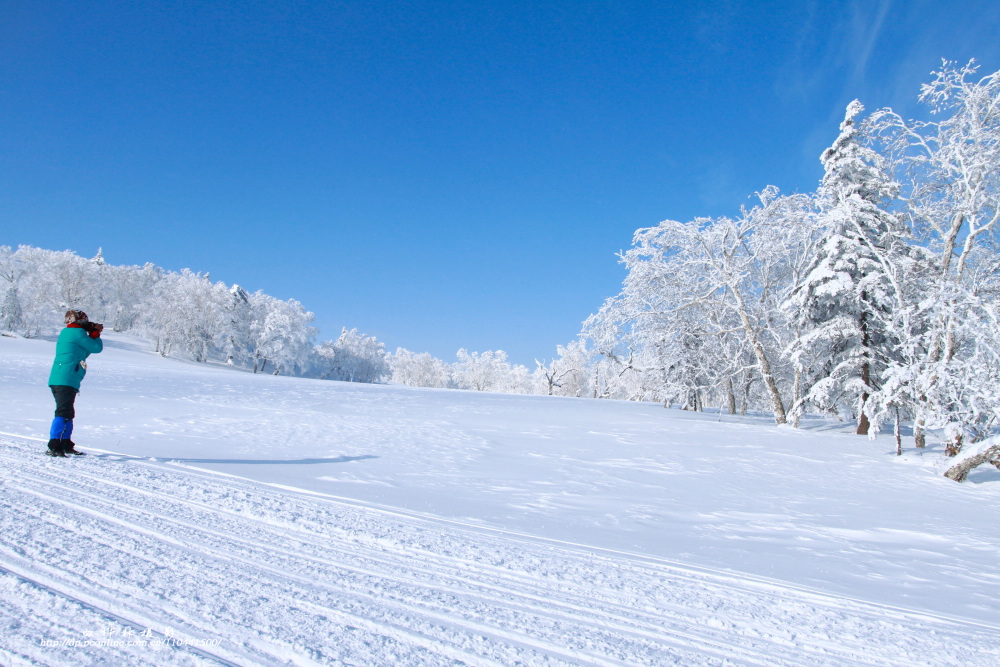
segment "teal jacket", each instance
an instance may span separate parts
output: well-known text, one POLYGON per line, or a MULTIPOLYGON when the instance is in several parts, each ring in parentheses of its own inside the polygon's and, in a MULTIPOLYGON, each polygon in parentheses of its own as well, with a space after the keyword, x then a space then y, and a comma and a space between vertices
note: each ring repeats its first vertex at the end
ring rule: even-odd
POLYGON ((66 327, 60 333, 57 340, 55 358, 48 382, 48 386, 69 386, 78 390, 86 372, 83 362, 90 354, 99 353, 103 350, 103 341, 99 338, 91 338, 85 329, 77 327, 66 327))

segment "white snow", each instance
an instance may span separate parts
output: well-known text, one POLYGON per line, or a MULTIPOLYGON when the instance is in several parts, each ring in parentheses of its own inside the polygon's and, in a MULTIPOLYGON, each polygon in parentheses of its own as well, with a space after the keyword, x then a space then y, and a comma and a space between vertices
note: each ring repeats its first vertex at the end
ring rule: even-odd
POLYGON ((42 456, 53 407, 46 381, 53 350, 51 341, 0 337, 0 665, 412 665, 856 665, 1000 665, 1000 471, 983 466, 962 485, 943 478, 940 448, 895 457, 895 440, 858 438, 847 425, 815 421, 802 430, 774 426, 769 418, 682 412, 651 404, 374 386, 261 375, 157 357, 136 340, 110 335, 103 354, 92 357, 77 407, 75 442, 90 455, 62 460, 42 456))

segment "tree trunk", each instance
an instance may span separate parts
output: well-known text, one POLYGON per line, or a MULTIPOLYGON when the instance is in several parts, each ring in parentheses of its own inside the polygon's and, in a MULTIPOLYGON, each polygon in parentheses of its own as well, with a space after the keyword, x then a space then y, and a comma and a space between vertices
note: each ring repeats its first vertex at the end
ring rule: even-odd
POLYGON ((865 393, 866 394, 862 394, 862 406, 857 427, 856 434, 861 435, 869 435, 870 424, 869 419, 865 411, 865 405, 869 395, 865 393))
MULTIPOLYGON (((867 414, 867 402, 869 398, 868 388, 870 387, 870 365, 868 349, 870 342, 866 312, 862 312, 860 318, 860 326, 862 334, 862 344, 864 359, 861 369, 861 378, 865 388, 862 392, 858 423, 856 434, 861 435, 868 435, 870 427, 870 423, 867 414)), ((866 297, 866 293, 862 291, 862 303, 866 297)))
POLYGON ((800 420, 802 409, 800 403, 801 391, 802 372, 797 363, 794 373, 793 392, 792 404, 793 422, 793 428, 799 428, 800 420))
POLYGON ((786 413, 777 383, 772 371, 771 366, 764 347, 759 338, 741 299, 739 298, 739 315, 746 333, 770 398, 776 424, 781 425, 787 422, 786 413))
POLYGON ((989 462, 1000 467, 1000 443, 997 443, 977 454, 963 459, 958 463, 949 468, 943 475, 957 482, 964 482, 971 470, 984 463, 989 462))
POLYGON ((897 445, 897 449, 896 453, 898 457, 902 455, 902 446, 901 431, 899 407, 897 405, 895 408, 894 433, 897 445))
POLYGON ((747 414, 750 390, 752 385, 753 377, 749 370, 745 370, 744 373, 745 381, 743 389, 743 393, 741 398, 740 415, 744 416, 747 414))
POLYGON ((858 421, 858 425, 856 430, 856 434, 861 435, 869 435, 870 422, 865 410, 869 396, 867 393, 862 393, 861 399, 862 399, 861 407, 859 412, 858 421))

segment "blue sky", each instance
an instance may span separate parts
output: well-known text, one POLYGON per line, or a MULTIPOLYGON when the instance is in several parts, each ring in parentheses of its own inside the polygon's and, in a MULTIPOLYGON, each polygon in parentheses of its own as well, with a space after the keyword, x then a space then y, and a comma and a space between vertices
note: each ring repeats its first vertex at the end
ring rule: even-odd
POLYGON ((984 73, 1000 69, 1000 2, 738 2, 333 2, 0 1, 0 241, 93 255, 100 246, 111 264, 154 264, 173 270, 188 268, 284 299, 295 298, 316 314, 322 339, 336 338, 342 326, 355 327, 387 343, 452 361, 458 348, 507 350, 512 361, 532 365, 575 337, 583 320, 618 290, 624 274, 614 254, 629 246, 633 230, 670 219, 734 214, 752 193, 772 183, 786 192, 814 190, 821 173, 818 156, 834 139, 847 102, 858 97, 869 110, 888 105, 907 116, 922 114, 916 94, 942 59, 980 61, 984 73))

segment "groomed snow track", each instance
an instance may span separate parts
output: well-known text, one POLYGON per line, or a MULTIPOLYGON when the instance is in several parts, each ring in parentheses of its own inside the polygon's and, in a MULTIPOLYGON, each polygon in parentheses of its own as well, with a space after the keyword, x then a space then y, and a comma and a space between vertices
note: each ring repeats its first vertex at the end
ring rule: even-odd
POLYGON ((0 663, 7 665, 782 665, 1000 665, 1000 629, 803 590, 768 581, 470 526, 303 493, 187 468, 110 454, 55 460, 42 455, 40 442, 0 437, 0 663))

